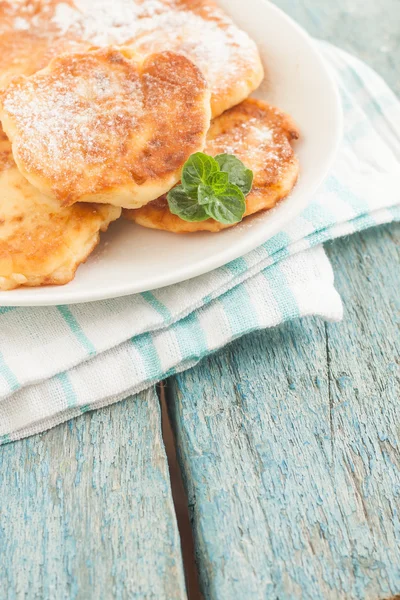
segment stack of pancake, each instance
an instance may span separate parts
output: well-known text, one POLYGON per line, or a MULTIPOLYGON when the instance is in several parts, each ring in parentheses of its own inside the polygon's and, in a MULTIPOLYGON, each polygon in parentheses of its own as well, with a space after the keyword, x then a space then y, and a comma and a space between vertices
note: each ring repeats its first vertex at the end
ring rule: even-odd
POLYGON ((289 116, 263 102, 248 98, 265 77, 256 44, 209 0, 0 0, 0 229, 0 289, 68 283, 78 267, 88 257, 111 222, 122 216, 143 226, 178 233, 204 231, 216 232, 228 226, 215 221, 186 222, 169 211, 166 195, 179 181, 184 163, 194 152, 203 151, 210 155, 233 154, 255 173, 253 187, 246 199, 246 216, 271 208, 291 191, 297 180, 299 166, 291 145, 300 134, 289 116))

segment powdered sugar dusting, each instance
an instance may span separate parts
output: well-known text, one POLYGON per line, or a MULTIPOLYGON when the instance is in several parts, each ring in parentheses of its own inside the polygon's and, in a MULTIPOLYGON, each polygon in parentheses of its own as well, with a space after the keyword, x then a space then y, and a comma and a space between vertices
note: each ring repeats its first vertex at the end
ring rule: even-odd
POLYGON ((240 121, 231 125, 228 120, 228 126, 227 130, 211 138, 210 145, 214 152, 222 152, 236 155, 240 158, 245 156, 253 160, 255 154, 265 154, 266 147, 272 148, 274 143, 274 132, 268 123, 263 122, 261 118, 253 117, 240 122, 240 121))
MULTIPOLYGON (((146 54, 168 50, 182 53, 195 62, 208 80, 212 93, 217 96, 245 86, 245 81, 255 73, 256 80, 261 70, 256 46, 246 33, 242 31, 210 0, 195 1, 186 0, 46 0, 18 3, 9 1, 9 10, 14 10, 15 16, 13 23, 14 30, 32 30, 37 37, 49 36, 49 47, 58 38, 70 40, 72 50, 75 42, 86 42, 97 47, 129 45, 142 54, 146 54)), ((247 92, 252 92, 254 85, 247 92)))
POLYGON ((183 164, 192 153, 203 149, 210 118, 209 92, 204 79, 192 62, 176 54, 156 54, 143 63, 129 58, 117 49, 112 47, 80 53, 63 54, 52 62, 48 68, 29 78, 15 78, 3 94, 1 111, 4 127, 12 143, 15 159, 26 178, 43 192, 68 204, 83 198, 129 206, 152 199, 167 190, 178 180, 183 164))
POLYGON ((165 10, 165 4, 157 0, 150 0, 143 5, 136 4, 131 0, 119 0, 115 1, 105 0, 96 0, 95 6, 93 0, 76 0, 74 6, 62 2, 56 5, 53 22, 58 28, 62 35, 73 30, 83 39, 89 41, 98 46, 115 45, 124 45, 136 34, 139 18, 154 17, 160 11, 165 10))
POLYGON ((79 22, 80 15, 75 8, 63 2, 57 4, 53 18, 53 22, 57 27, 60 35, 65 35, 69 29, 76 26, 79 22))
POLYGON ((168 50, 181 52, 196 62, 203 72, 213 89, 226 84, 239 74, 244 65, 254 62, 257 52, 254 44, 246 34, 238 28, 214 5, 204 2, 202 12, 191 10, 191 2, 176 4, 170 0, 146 0, 142 2, 135 2, 131 0, 97 0, 94 8, 94 0, 75 0, 74 6, 63 3, 57 4, 53 21, 63 35, 72 31, 81 38, 99 46, 128 44, 145 53, 150 53, 168 50))
POLYGON ((206 151, 212 155, 223 153, 232 154, 236 156, 255 173, 255 187, 267 177, 269 182, 273 180, 278 181, 292 159, 293 155, 293 150, 289 141, 290 136, 285 119, 280 112, 266 104, 249 99, 226 113, 214 121, 209 134, 206 151))
POLYGON ((77 172, 91 165, 101 164, 112 158, 116 150, 115 143, 123 143, 124 138, 131 135, 143 113, 143 96, 139 80, 103 68, 100 62, 89 60, 87 68, 80 61, 77 73, 73 63, 62 72, 58 71, 11 85, 4 98, 3 107, 7 114, 13 118, 16 130, 21 134, 20 152, 28 169, 31 165, 37 171, 39 166, 41 175, 65 179, 72 165, 77 172))
POLYGON ((15 31, 20 31, 29 30, 30 26, 29 21, 21 17, 16 17, 14 20, 13 27, 15 31))
POLYGON ((158 15, 156 18, 146 18, 140 21, 135 38, 132 43, 133 47, 144 53, 157 51, 162 48, 183 53, 194 61, 201 69, 212 89, 225 88, 228 83, 232 85, 233 78, 239 76, 244 65, 249 63, 251 52, 254 48, 247 35, 239 30, 231 24, 223 27, 217 20, 206 20, 200 15, 187 11, 170 11, 158 15))

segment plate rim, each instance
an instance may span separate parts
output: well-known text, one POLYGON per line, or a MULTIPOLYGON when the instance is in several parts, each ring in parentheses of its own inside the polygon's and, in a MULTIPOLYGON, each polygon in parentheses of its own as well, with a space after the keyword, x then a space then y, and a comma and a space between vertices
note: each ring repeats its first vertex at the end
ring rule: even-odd
MULTIPOLYGON (((128 286, 126 282, 119 286, 113 285, 109 293, 103 289, 91 291, 90 296, 79 290, 67 298, 64 291, 67 286, 48 286, 52 291, 51 296, 35 299, 34 295, 37 288, 23 288, 23 294, 21 288, 0 292, 0 307, 40 307, 49 306, 83 304, 119 298, 148 291, 152 291, 193 279, 217 269, 241 257, 255 249, 276 235, 288 221, 286 211, 281 212, 277 211, 274 226, 265 238, 259 234, 251 238, 245 236, 232 247, 218 253, 217 257, 209 256, 194 267, 190 265, 183 266, 177 271, 172 274, 168 273, 157 277, 157 283, 142 279, 140 285, 136 286, 134 282, 128 286), (20 293, 20 297, 13 297, 13 292, 20 293)), ((291 206, 291 220, 299 215, 310 203, 313 196, 327 176, 334 162, 342 138, 343 126, 343 110, 339 92, 333 73, 324 59, 313 38, 295 21, 281 9, 269 0, 261 0, 265 4, 290 26, 296 30, 298 34, 314 55, 326 77, 334 103, 334 114, 329 116, 336 124, 334 132, 335 137, 330 150, 327 154, 319 173, 314 182, 296 198, 296 204, 291 206)))

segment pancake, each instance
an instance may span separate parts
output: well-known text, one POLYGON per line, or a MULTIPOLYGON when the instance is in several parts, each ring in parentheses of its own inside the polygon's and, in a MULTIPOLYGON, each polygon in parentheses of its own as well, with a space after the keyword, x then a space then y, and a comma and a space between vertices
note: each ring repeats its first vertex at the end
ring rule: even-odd
POLYGON ((245 32, 241 31, 223 11, 209 0, 0 0, 0 88, 6 86, 13 75, 20 74, 30 75, 45 67, 52 57, 66 51, 79 51, 88 47, 129 46, 144 56, 165 51, 171 51, 185 55, 199 67, 207 80, 211 92, 212 113, 214 117, 242 101, 259 86, 263 78, 263 69, 256 45, 245 32))
MULTIPOLYGON (((231 109, 213 121, 207 137, 205 152, 210 155, 215 156, 222 153, 233 154, 254 172, 253 188, 246 198, 246 208, 245 217, 272 208, 290 193, 297 181, 299 170, 299 164, 292 147, 291 142, 299 137, 299 131, 289 116, 264 102, 250 99, 231 109)), ((218 232, 232 226, 222 224, 212 219, 199 222, 186 222, 170 212, 165 195, 138 210, 128 210, 123 213, 125 217, 144 227, 179 233, 191 233, 201 231, 218 232)))
MULTIPOLYGON (((15 75, 30 75, 47 66, 50 60, 63 52, 89 48, 90 44, 77 39, 74 35, 60 35, 60 28, 54 20, 59 0, 0 0, 0 89, 4 89, 15 75)), ((69 0, 65 0, 67 5, 69 0)))
POLYGON ((41 194, 23 178, 16 166, 12 156, 10 143, 0 128, 0 290, 8 290, 23 286, 62 285, 72 280, 78 265, 85 261, 99 241, 99 232, 106 230, 109 224, 120 216, 120 208, 103 205, 77 204, 72 207, 60 209, 58 203, 41 194))
MULTIPOLYGON (((244 100, 260 85, 264 77, 263 66, 256 46, 246 33, 239 29, 225 13, 210 0, 164 0, 163 5, 168 9, 141 21, 131 45, 137 51, 144 53, 156 52, 163 48, 184 54, 198 65, 208 82, 212 95, 211 100, 212 114, 214 118, 244 100)), ((144 0, 143 7, 147 6, 144 0)), ((153 3, 149 0, 148 5, 153 3)))
POLYGON ((58 200, 61 205, 67 206, 79 201, 111 204, 128 208, 137 208, 158 197, 172 188, 180 178, 182 167, 191 154, 203 149, 210 122, 210 94, 206 82, 199 69, 186 57, 169 52, 151 55, 144 59, 136 60, 130 50, 118 50, 112 47, 80 53, 64 54, 52 60, 46 68, 29 77, 17 76, 0 95, 0 117, 5 131, 11 141, 14 158, 22 174, 43 193, 58 200))

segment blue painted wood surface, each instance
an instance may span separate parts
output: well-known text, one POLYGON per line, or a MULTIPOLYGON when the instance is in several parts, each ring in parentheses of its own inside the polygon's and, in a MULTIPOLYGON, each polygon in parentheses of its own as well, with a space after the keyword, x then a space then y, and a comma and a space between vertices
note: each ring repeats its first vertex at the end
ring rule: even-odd
MULTIPOLYGON (((344 324, 328 326, 314 320, 294 323, 240 341, 193 370, 170 381, 169 407, 178 443, 180 463, 184 474, 196 543, 202 590, 207 599, 227 600, 231 598, 380 599, 400 594, 400 399, 399 352, 400 226, 391 226, 337 242, 328 248, 346 308, 344 324)), ((326 39, 364 58, 400 93, 399 65, 400 59, 400 3, 396 0, 338 0, 275 0, 277 4, 315 36, 326 39)))
POLYGON ((400 95, 399 59, 400 49, 400 0, 337 0, 333 3, 329 0, 272 0, 308 31, 312 36, 326 40, 356 55, 367 62, 383 76, 395 92, 400 95))
POLYGON ((211 600, 229 600, 233 598, 290 600, 296 598, 318 600, 337 599, 378 600, 400 593, 400 380, 399 376, 400 254, 400 225, 394 225, 337 242, 328 249, 337 276, 337 286, 347 306, 344 324, 331 325, 315 320, 303 320, 238 341, 223 352, 170 381, 169 406, 177 438, 179 457, 185 480, 196 543, 198 565, 204 597, 211 600))
POLYGON ((168 468, 161 435, 159 402, 153 389, 118 405, 87 414, 48 432, 1 448, 0 459, 0 600, 94 600, 126 599, 183 600, 186 596, 179 537, 169 483, 168 468))
MULTIPOLYGON (((398 260, 399 228, 394 226, 335 243, 329 250, 347 310, 345 323, 333 327, 313 320, 296 323, 242 340, 189 373, 170 381, 170 407, 189 499, 204 599, 301 598, 361 598, 380 600, 399 592, 400 498, 398 341, 398 260)), ((0 449, 0 599, 185 598, 180 548, 160 430, 159 408, 153 392, 60 426, 45 434, 0 449)), ((398 67, 400 56, 399 0, 276 0, 278 4, 314 34, 353 51, 373 65, 400 94, 398 67)))

